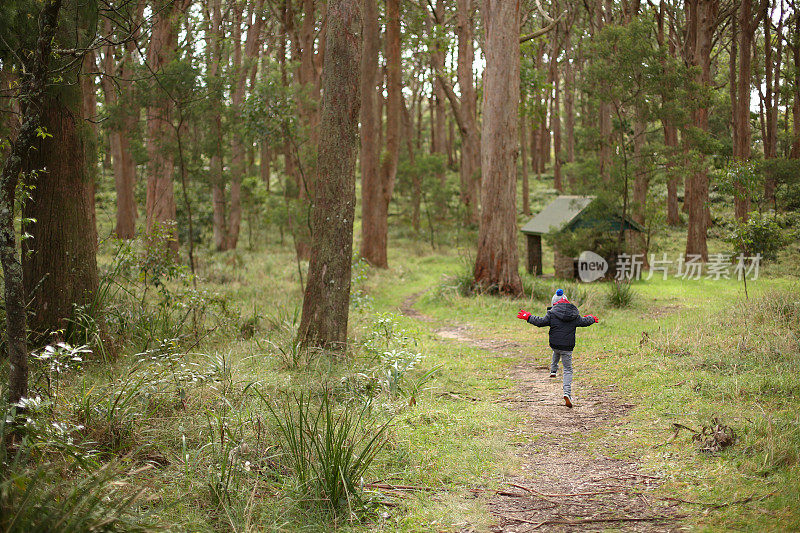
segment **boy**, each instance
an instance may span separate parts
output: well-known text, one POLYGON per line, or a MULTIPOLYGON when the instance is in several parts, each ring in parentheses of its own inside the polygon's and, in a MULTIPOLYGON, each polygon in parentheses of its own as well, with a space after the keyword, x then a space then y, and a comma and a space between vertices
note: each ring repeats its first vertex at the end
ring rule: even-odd
POLYGON ((516 317, 538 327, 549 326, 549 345, 553 349, 552 362, 550 368, 550 378, 556 377, 559 359, 563 362, 563 390, 565 403, 568 408, 572 408, 571 394, 572 370, 572 354, 575 344, 575 331, 577 327, 586 327, 598 322, 598 318, 592 315, 580 316, 577 307, 568 301, 562 289, 558 289, 551 300, 552 305, 544 317, 533 316, 528 312, 521 309, 516 317))

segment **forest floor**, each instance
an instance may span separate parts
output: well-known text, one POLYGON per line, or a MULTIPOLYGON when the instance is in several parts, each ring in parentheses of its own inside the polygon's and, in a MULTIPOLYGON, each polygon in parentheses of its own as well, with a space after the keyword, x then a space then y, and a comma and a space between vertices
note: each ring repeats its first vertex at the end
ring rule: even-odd
MULTIPOLYGON (((55 372, 41 357, 33 361, 33 381, 43 397, 42 420, 68 425, 88 464, 119 467, 112 494, 134 497, 132 521, 159 524, 158 530, 251 533, 266 531, 366 533, 580 531, 800 531, 800 320, 798 247, 787 248, 783 260, 766 266, 746 297, 737 280, 659 278, 634 282, 631 303, 619 309, 609 302, 610 283, 582 284, 522 274, 526 297, 515 298, 469 293, 471 253, 455 239, 436 246, 414 239, 399 240, 390 251, 390 269, 374 269, 356 264, 349 322, 351 349, 346 357, 299 351, 295 341, 302 295, 294 251, 277 243, 233 253, 199 252, 197 289, 185 271, 144 270, 138 250, 106 245, 100 262, 109 293, 104 316, 123 350, 111 361, 89 356, 80 369, 55 372), (384 445, 361 480, 365 507, 334 515, 298 481, 278 425, 296 419, 286 408, 298 394, 333 397, 341 414, 354 405, 371 405, 369 417, 352 435, 360 438, 386 426, 384 445), (579 330, 574 359, 574 409, 564 407, 560 378, 549 379, 547 329, 533 327, 515 318, 520 307, 541 315, 556 287, 562 287, 583 314, 598 315, 601 323, 579 330), (691 436, 719 420, 737 432, 733 446, 705 451, 691 436)), ((57 451, 73 442, 42 431, 43 454, 57 492, 73 488, 81 471, 57 451)), ((677 229, 658 251, 678 249, 681 236, 677 229)), ((93 487, 107 498, 105 485, 93 487)))
MULTIPOLYGON (((528 356, 536 347, 512 341, 471 336, 471 326, 460 322, 433 328, 435 334, 446 342, 467 343, 494 356, 512 357, 521 360, 509 371, 513 386, 498 402, 523 414, 522 423, 508 430, 516 437, 521 469, 506 475, 501 481, 507 488, 498 491, 488 507, 496 523, 490 530, 497 533, 533 531, 605 531, 611 528, 629 531, 676 531, 685 515, 675 509, 677 502, 666 503, 652 495, 652 489, 659 485, 660 476, 644 472, 638 462, 611 457, 607 448, 603 454, 589 449, 582 442, 585 433, 601 426, 616 426, 624 424, 624 414, 634 406, 617 400, 610 391, 587 384, 577 389, 572 410, 563 403, 561 374, 556 378, 549 378, 549 365, 543 360, 537 362, 528 356)), ((432 318, 415 310, 414 305, 421 294, 417 293, 407 297, 400 308, 404 315, 424 323, 432 323, 432 318)))

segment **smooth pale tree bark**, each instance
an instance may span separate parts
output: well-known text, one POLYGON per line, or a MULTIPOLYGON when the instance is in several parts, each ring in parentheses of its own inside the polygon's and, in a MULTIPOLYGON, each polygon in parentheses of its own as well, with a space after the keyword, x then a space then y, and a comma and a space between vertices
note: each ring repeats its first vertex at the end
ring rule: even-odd
POLYGON ((387 83, 386 114, 386 145, 376 180, 362 180, 362 231, 361 256, 372 265, 381 268, 388 268, 387 248, 388 234, 388 209, 394 188, 399 158, 401 119, 402 80, 401 76, 400 33, 400 13, 399 0, 386 0, 386 29, 385 44, 387 83))
MULTIPOLYGON (((718 0, 689 0, 687 4, 690 10, 687 19, 689 56, 691 65, 697 67, 696 82, 700 85, 707 87, 711 86, 711 50, 718 6, 718 0)), ((707 231, 709 223, 708 206, 708 196, 709 190, 708 173, 703 156, 698 169, 693 172, 689 180, 688 209, 688 220, 686 254, 700 256, 704 262, 708 260, 707 239, 707 231)), ((709 131, 708 107, 701 106, 692 112, 692 125, 702 131, 709 131)))
POLYGON ((323 95, 318 153, 318 174, 313 211, 313 235, 308 280, 305 291, 299 335, 304 345, 335 350, 343 354, 346 348, 351 276, 353 221, 355 213, 355 171, 360 101, 361 22, 359 0, 328 0, 326 48, 323 70, 323 95))
POLYGON ((506 0, 484 0, 482 7, 485 35, 485 57, 482 135, 482 207, 474 279, 476 284, 503 294, 520 295, 523 290, 518 268, 516 210, 516 163, 518 152, 518 121, 520 70, 519 27, 519 2, 506 0))
POLYGON ((9 359, 8 398, 10 404, 15 404, 28 395, 27 300, 24 286, 22 265, 18 254, 14 213, 16 190, 21 173, 24 169, 28 155, 33 149, 38 137, 37 132, 42 125, 43 105, 46 95, 53 42, 57 30, 61 0, 45 0, 38 17, 38 33, 35 48, 32 55, 32 64, 28 65, 29 76, 23 81, 19 93, 25 101, 16 138, 12 140, 0 174, 0 261, 2 265, 3 275, 7 354, 9 359))
MULTIPOLYGON (((146 202, 146 232, 152 244, 163 245, 177 255, 179 244, 177 229, 176 205, 173 186, 175 133, 172 125, 174 106, 174 102, 171 95, 165 93, 157 83, 153 82, 153 94, 146 110, 148 167, 146 202), (155 243, 154 238, 164 242, 155 243)), ((154 23, 147 53, 149 68, 158 76, 163 75, 163 70, 175 57, 177 43, 179 22, 190 0, 175 0, 163 6, 159 4, 153 6, 156 19, 154 23)))

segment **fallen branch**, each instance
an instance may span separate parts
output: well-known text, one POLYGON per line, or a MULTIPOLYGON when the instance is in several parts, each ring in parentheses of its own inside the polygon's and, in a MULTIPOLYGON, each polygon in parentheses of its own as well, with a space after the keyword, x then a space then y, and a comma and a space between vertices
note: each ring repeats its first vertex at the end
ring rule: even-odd
POLYGON ((653 446, 656 448, 672 443, 678 436, 681 430, 684 429, 690 432, 694 435, 697 435, 699 432, 685 425, 675 422, 672 424, 674 432, 664 443, 653 446))
POLYGON ((592 491, 588 492, 566 493, 557 493, 553 494, 543 493, 529 487, 512 483, 508 484, 514 487, 522 489, 546 498, 557 498, 577 496, 584 496, 602 494, 608 494, 624 492, 619 490, 614 490, 592 491))
POLYGON ((615 480, 623 481, 638 477, 649 479, 659 480, 662 479, 661 477, 635 473, 629 474, 624 477, 612 476, 607 476, 594 479, 590 480, 593 482, 601 481, 607 479, 617 479, 615 480))
POLYGON ((418 486, 404 485, 394 485, 386 483, 379 483, 365 483, 364 487, 368 488, 391 491, 423 491, 425 492, 434 491, 435 489, 431 487, 418 486))
POLYGON ((519 517, 515 517, 496 513, 497 516, 503 519, 511 521, 515 521, 535 525, 534 529, 540 526, 539 522, 537 522, 526 519, 519 517))
MULTIPOLYGON (((630 517, 608 518, 590 518, 579 520, 569 520, 557 519, 547 520, 537 523, 530 529, 537 529, 545 525, 580 525, 592 523, 611 522, 639 522, 652 521, 675 520, 682 517, 654 516, 656 517, 630 517)), ((526 520, 525 520, 526 523, 532 523, 526 520)))

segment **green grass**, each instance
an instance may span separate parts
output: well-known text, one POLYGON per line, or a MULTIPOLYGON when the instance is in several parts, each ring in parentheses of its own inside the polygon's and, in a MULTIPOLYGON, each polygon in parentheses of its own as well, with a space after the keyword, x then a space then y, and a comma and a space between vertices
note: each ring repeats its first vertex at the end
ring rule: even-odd
MULTIPOLYGON (((619 423, 583 435, 585 445, 602 453, 611 442, 624 444, 624 455, 665 479, 655 496, 723 504, 752 497, 753 501, 712 509, 690 505, 688 523, 708 531, 800 529, 800 351, 796 245, 789 246, 778 263, 764 266, 761 279, 749 284, 749 300, 737 280, 653 280, 634 282, 630 306, 615 309, 607 303, 605 286, 522 276, 529 295, 518 299, 460 295, 456 281, 467 278, 475 253, 449 244, 442 233, 434 248, 424 240, 391 236, 388 270, 367 269, 359 286, 364 304, 350 314, 351 354, 347 357, 291 353, 292 317, 303 302, 293 250, 263 237, 255 249, 220 254, 200 247, 198 292, 180 276, 168 284, 172 314, 144 328, 142 311, 160 306, 159 292, 152 290, 140 301, 120 293, 111 299, 117 317, 129 321, 120 331, 120 354, 109 364, 97 357, 59 378, 57 393, 41 418, 85 427, 72 433, 77 445, 100 452, 89 460, 97 469, 118 454, 125 467, 115 489, 151 521, 176 531, 457 531, 467 526, 485 531, 493 521, 486 506, 490 496, 468 490, 477 487, 497 488, 503 476, 521 471, 513 429, 523 422, 519 413, 494 402, 514 386, 507 374, 520 360, 435 336, 435 327, 448 323, 470 324, 472 336, 516 341, 527 348, 524 357, 548 359, 547 330, 521 326, 515 315, 521 307, 542 315, 555 288, 563 287, 584 313, 598 315, 600 324, 580 331, 574 360, 579 401, 581 383, 590 383, 635 406, 619 423), (334 416, 371 398, 373 403, 359 437, 386 423, 386 443, 363 479, 427 488, 402 497, 366 490, 364 511, 333 515, 304 491, 285 456, 280 429, 254 387, 270 401, 280 402, 286 393, 332 391, 334 416), (697 429, 716 415, 737 431, 737 443, 715 456, 700 453, 686 432, 668 444, 674 421, 697 429), (433 372, 411 401, 407 394, 380 390, 381 354, 389 349, 422 359, 405 377, 407 385, 433 372), (175 342, 162 344, 157 332, 169 332, 184 306, 204 303, 194 332, 191 318, 175 342), (399 306, 413 294, 418 298, 415 308, 433 319, 423 323, 400 315, 399 306)), ((52 474, 68 484, 78 478, 73 464, 44 435, 34 460, 53 465, 52 474)), ((682 249, 683 229, 666 229, 656 240, 652 251, 674 257, 682 249)), ((112 265, 113 245, 104 242, 98 259, 103 270, 112 265)), ((460 229, 451 242, 474 243, 474 234, 460 229)), ((711 253, 725 250, 724 242, 712 234, 711 253)), ((545 246, 545 270, 552 272, 552 250, 545 246)), ((548 200, 543 196, 532 207, 535 212, 548 200)))

